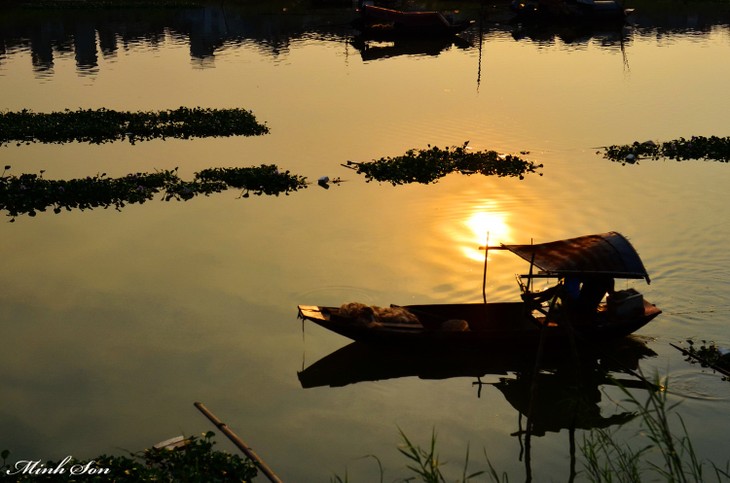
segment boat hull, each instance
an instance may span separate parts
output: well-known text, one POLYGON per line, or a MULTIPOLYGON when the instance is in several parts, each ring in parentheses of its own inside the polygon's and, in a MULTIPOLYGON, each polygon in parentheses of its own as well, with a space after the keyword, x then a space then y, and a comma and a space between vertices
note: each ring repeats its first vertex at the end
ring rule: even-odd
POLYGON ((649 322, 662 311, 645 300, 643 310, 631 315, 618 317, 607 314, 597 314, 596 320, 583 324, 544 324, 544 317, 535 316, 522 302, 512 302, 481 304, 452 304, 414 305, 402 307, 418 317, 419 324, 370 324, 358 322, 351 317, 340 316, 340 308, 299 305, 299 317, 311 321, 324 328, 356 341, 380 345, 396 345, 403 348, 428 346, 437 347, 469 347, 510 344, 535 345, 542 339, 551 346, 587 342, 598 342, 624 337, 638 330, 649 322), (466 321, 468 330, 451 330, 442 328, 444 321, 466 321))

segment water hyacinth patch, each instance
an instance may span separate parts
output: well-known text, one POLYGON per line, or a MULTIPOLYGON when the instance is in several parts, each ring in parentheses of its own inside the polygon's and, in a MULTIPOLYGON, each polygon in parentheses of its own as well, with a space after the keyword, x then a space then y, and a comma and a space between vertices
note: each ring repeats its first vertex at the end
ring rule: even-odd
POLYGON ((693 136, 688 139, 684 138, 658 143, 652 141, 640 142, 636 141, 627 145, 614 145, 603 148, 603 156, 607 159, 625 164, 636 164, 641 158, 654 160, 665 158, 679 161, 688 160, 710 160, 724 162, 730 162, 730 137, 705 136, 693 136))
POLYGON ((203 183, 221 182, 230 187, 245 190, 243 196, 247 198, 249 191, 257 195, 277 195, 281 193, 288 194, 301 188, 305 188, 307 183, 305 178, 297 175, 293 175, 288 171, 280 171, 276 165, 262 165, 258 167, 226 168, 211 168, 196 173, 195 178, 203 183))
POLYGON ((102 108, 97 110, 92 109, 46 113, 35 113, 26 109, 19 112, 0 112, 0 146, 15 142, 19 145, 38 142, 47 143, 85 142, 95 144, 126 140, 133 144, 139 141, 171 138, 186 139, 204 137, 237 136, 253 136, 266 134, 270 131, 267 126, 259 123, 251 112, 243 109, 212 109, 179 107, 178 109, 154 112, 122 112, 102 108))
POLYGON ((108 178, 105 173, 80 179, 62 180, 43 179, 43 172, 37 174, 5 175, 11 166, 6 166, 0 178, 0 210, 6 211, 12 222, 19 215, 33 216, 50 208, 57 214, 64 210, 68 211, 115 207, 117 211, 129 204, 142 204, 161 192, 163 200, 188 200, 198 195, 208 195, 232 188, 244 190, 243 197, 248 197, 250 192, 259 195, 272 195, 287 194, 307 186, 305 178, 280 170, 274 165, 262 165, 257 167, 235 168, 218 168, 200 171, 190 182, 180 179, 176 169, 159 171, 152 173, 137 173, 118 178, 108 178))
POLYGON ((80 179, 62 180, 51 180, 43 178, 43 171, 39 174, 3 175, 0 179, 0 210, 7 211, 8 215, 13 218, 22 214, 33 216, 50 208, 57 214, 64 209, 68 211, 75 209, 81 210, 112 206, 119 210, 127 204, 142 203, 153 198, 155 193, 176 182, 177 176, 174 171, 163 171, 154 173, 142 173, 132 174, 119 178, 107 178, 105 173, 80 179))
POLYGON ((457 172, 467 175, 475 174, 518 177, 523 180, 525 174, 537 172, 542 166, 513 155, 502 155, 493 150, 481 151, 472 151, 467 148, 468 142, 461 146, 442 149, 435 146, 420 150, 412 149, 407 151, 404 155, 393 157, 384 157, 370 162, 356 163, 349 161, 346 166, 365 176, 367 183, 374 180, 380 182, 387 181, 394 185, 413 183, 420 183, 427 184, 436 182, 441 178, 453 172, 457 172))

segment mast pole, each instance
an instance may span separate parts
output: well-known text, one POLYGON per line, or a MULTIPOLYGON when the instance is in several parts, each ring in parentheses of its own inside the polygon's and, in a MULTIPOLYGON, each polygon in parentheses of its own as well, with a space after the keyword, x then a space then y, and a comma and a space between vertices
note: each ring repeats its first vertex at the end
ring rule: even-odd
POLYGON ((485 250, 484 264, 483 273, 483 286, 482 284, 483 300, 485 305, 487 304, 486 289, 486 280, 488 260, 489 244, 489 237, 490 233, 487 231, 485 250))

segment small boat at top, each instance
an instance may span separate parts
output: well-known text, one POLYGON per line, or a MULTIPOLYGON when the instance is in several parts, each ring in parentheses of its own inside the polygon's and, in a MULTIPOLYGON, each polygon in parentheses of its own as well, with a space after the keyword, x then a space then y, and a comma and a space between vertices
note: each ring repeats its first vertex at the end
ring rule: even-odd
MULTIPOLYGON (((390 345, 406 348, 429 346, 467 347, 509 344, 537 344, 541 339, 552 345, 595 343, 624 337, 640 329, 662 312, 659 308, 645 300, 642 294, 634 289, 614 290, 614 279, 650 279, 637 252, 624 236, 615 231, 539 244, 518 245, 510 244, 483 248, 487 251, 496 249, 509 251, 530 263, 529 274, 516 276, 523 300, 512 302, 487 302, 484 292, 484 303, 436 304, 379 307, 353 302, 336 307, 298 305, 298 316, 350 339, 371 344, 390 345), (540 292, 532 291, 533 281, 540 278, 557 279, 556 284, 540 292)), ((485 278, 487 262, 485 253, 485 278)))
POLYGON ((375 39, 381 38, 385 39, 403 37, 437 37, 452 36, 463 31, 475 22, 467 20, 456 20, 438 11, 411 11, 397 10, 376 5, 371 2, 361 2, 358 11, 360 16, 353 21, 353 26, 365 36, 375 39))

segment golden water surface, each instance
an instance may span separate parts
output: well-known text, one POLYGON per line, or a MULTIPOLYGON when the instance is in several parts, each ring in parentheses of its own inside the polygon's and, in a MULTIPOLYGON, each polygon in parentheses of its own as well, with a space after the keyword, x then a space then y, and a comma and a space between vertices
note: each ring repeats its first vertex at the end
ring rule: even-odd
MULTIPOLYGON (((242 198, 234 190, 185 202, 152 201, 122 209, 38 214, 0 225, 0 326, 4 348, 0 356, 3 403, 0 409, 0 445, 18 458, 60 459, 68 454, 81 458, 127 449, 134 451, 179 434, 196 434, 212 429, 191 404, 200 400, 252 445, 286 481, 323 481, 348 472, 352 481, 370 481, 379 472, 369 453, 382 459, 388 480, 402 475, 398 428, 424 446, 435 428, 446 468, 458 476, 468 443, 472 449, 472 468, 485 467, 482 448, 496 467, 518 481, 526 474, 517 437, 518 413, 494 387, 484 387, 479 398, 470 378, 423 380, 412 377, 329 388, 302 389, 296 372, 348 343, 344 338, 296 320, 296 304, 478 302, 481 298, 483 244, 539 242, 613 230, 623 232, 640 252, 653 283, 631 283, 665 311, 640 333, 658 355, 641 363, 644 372, 668 375, 698 453, 724 465, 730 393, 727 383, 689 364, 670 345, 691 337, 730 345, 726 322, 730 309, 729 204, 730 166, 712 161, 646 160, 626 167, 597 155, 599 146, 703 135, 729 136, 730 30, 719 24, 698 32, 691 27, 668 32, 647 28, 595 34, 579 41, 515 39, 507 26, 465 32, 468 45, 448 45, 437 55, 401 55, 369 60, 350 43, 345 27, 286 29, 277 23, 305 24, 305 17, 232 17, 226 26, 239 34, 221 35, 221 13, 213 8, 199 23, 212 31, 168 25, 151 35, 126 38, 104 31, 67 27, 66 45, 8 32, 0 63, 0 109, 45 112, 72 109, 160 110, 181 107, 248 108, 272 130, 267 136, 103 144, 27 145, 0 147, 0 162, 15 174, 44 172, 46 178, 69 179, 104 173, 111 177, 177 167, 185 179, 203 168, 273 164, 314 181, 322 175, 345 180, 325 190, 315 184, 288 196, 242 198), (450 175, 434 184, 395 186, 368 182, 340 164, 402 154, 411 148, 458 146, 468 141, 471 148, 523 155, 544 167, 524 179, 450 175), (192 48, 212 37, 211 47, 202 54, 192 48), (51 51, 52 62, 38 60, 39 52, 51 51)), ((563 481, 567 474, 568 435, 563 431, 533 440, 532 471, 538 481, 563 481)), ((513 275, 526 267, 504 253, 491 253, 487 295, 493 300, 515 300, 518 294, 513 275)), ((608 387, 599 407, 611 415, 621 394, 608 387)), ((374 43, 370 54, 395 45, 374 43)))

